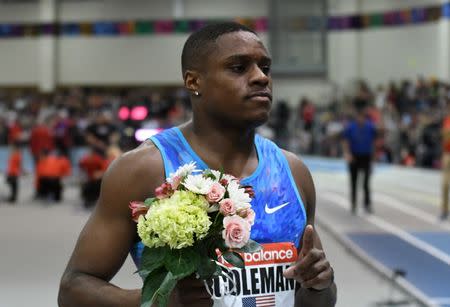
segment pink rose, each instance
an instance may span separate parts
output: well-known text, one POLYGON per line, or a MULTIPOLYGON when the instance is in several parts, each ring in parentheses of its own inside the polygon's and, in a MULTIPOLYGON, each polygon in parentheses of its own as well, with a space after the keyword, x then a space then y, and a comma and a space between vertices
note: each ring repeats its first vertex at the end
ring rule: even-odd
POLYGON ((233 202, 230 198, 225 198, 227 199, 224 199, 219 202, 220 208, 219 210, 224 216, 233 215, 236 213, 236 208, 233 202))
POLYGON ((149 208, 142 202, 135 201, 131 201, 133 202, 130 202, 129 207, 131 209, 132 213, 131 213, 133 221, 138 222, 139 216, 144 215, 146 214, 149 208))
POLYGON ((248 222, 239 216, 234 215, 232 216, 226 216, 223 221, 224 227, 222 234, 224 240, 226 245, 231 248, 240 248, 246 245, 249 239, 250 235, 250 226, 248 222))
POLYGON ((161 199, 167 198, 167 197, 171 196, 174 192, 174 191, 170 183, 166 182, 165 181, 162 185, 155 189, 155 194, 156 198, 161 199))
POLYGON ((220 184, 216 182, 213 185, 212 183, 211 189, 209 193, 207 193, 206 198, 209 203, 216 203, 220 201, 223 197, 225 192, 225 188, 220 184))
POLYGON ((245 219, 250 225, 253 225, 254 223, 255 218, 255 214, 254 210, 250 208, 245 208, 247 209, 240 210, 238 213, 238 215, 245 219))

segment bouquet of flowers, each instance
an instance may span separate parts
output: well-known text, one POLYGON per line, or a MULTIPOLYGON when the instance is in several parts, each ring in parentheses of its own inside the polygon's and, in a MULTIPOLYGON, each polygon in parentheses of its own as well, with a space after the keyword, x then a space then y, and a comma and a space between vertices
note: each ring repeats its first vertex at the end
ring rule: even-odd
POLYGON ((147 199, 143 202, 131 202, 132 217, 137 223, 137 232, 145 246, 138 271, 144 280, 142 295, 141 306, 150 306, 156 302, 161 306, 167 306, 170 294, 176 285, 177 281, 192 274, 201 279, 206 280, 223 274, 225 269, 219 262, 219 257, 235 267, 244 268, 244 261, 240 253, 258 252, 262 247, 257 243, 249 239, 255 216, 250 204, 251 198, 255 196, 251 186, 241 186, 239 180, 235 177, 216 170, 197 170, 194 162, 182 166, 154 191, 156 197, 147 199))

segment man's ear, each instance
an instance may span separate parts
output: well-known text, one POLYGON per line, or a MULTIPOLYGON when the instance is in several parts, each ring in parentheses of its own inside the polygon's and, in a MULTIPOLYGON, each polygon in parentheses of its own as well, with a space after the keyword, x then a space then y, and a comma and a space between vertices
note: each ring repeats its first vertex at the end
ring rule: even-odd
POLYGON ((201 82, 200 78, 200 74, 198 71, 194 70, 186 70, 184 74, 184 84, 185 86, 191 93, 200 92, 200 86, 201 82))

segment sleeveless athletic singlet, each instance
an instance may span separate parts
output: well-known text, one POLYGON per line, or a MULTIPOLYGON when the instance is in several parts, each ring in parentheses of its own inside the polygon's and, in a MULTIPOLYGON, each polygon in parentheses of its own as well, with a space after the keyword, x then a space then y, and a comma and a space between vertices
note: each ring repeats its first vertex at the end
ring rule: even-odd
MULTIPOLYGON (((210 290, 215 300, 215 306, 239 307, 256 306, 293 306, 294 302, 295 284, 293 280, 284 279, 282 272, 292 263, 296 260, 301 237, 306 225, 306 212, 286 158, 279 148, 271 141, 256 134, 254 141, 258 157, 258 165, 255 171, 248 177, 241 179, 241 185, 251 185, 256 193, 251 202, 252 208, 255 212, 255 222, 251 230, 251 239, 263 245, 263 250, 257 253, 243 255, 246 265, 245 269, 229 268, 228 278, 216 278, 210 290)), ((166 178, 180 166, 195 161, 198 169, 207 169, 208 167, 190 146, 179 128, 175 127, 164 131, 150 138, 160 152, 164 163, 166 178)), ((140 241, 131 249, 131 254, 135 263, 139 265, 144 245, 140 241)))

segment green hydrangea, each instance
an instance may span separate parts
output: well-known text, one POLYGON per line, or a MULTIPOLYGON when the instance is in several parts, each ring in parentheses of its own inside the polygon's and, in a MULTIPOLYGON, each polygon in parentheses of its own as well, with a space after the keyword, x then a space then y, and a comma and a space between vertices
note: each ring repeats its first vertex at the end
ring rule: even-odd
POLYGON ((171 197, 165 199, 159 200, 151 205, 150 209, 145 216, 140 216, 137 227, 138 233, 144 245, 151 247, 157 247, 168 246, 173 249, 179 249, 193 245, 195 240, 203 239, 207 235, 211 222, 207 214, 208 203, 203 195, 199 195, 188 191, 177 190, 171 197))

